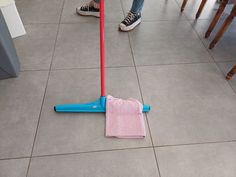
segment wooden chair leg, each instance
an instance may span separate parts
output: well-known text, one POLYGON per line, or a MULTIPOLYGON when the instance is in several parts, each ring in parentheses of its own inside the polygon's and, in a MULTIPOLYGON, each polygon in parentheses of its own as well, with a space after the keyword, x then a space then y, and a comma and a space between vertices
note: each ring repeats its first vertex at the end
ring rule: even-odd
POLYGON ((226 31, 233 20, 236 14, 236 4, 235 4, 230 14, 224 22, 222 26, 218 32, 217 33, 215 37, 211 43, 210 44, 209 49, 212 49, 220 39, 225 31, 226 31))
POLYGON ((188 0, 183 0, 183 2, 181 7, 181 11, 182 13, 186 5, 188 0))
POLYGON ((196 15, 196 19, 198 19, 207 1, 208 0, 202 0, 199 8, 196 15))
POLYGON ((236 75, 236 64, 228 73, 226 77, 227 80, 230 80, 234 75, 235 73, 236 75))
POLYGON ((210 35, 212 31, 217 23, 225 8, 227 3, 228 3, 229 0, 223 0, 221 3, 221 4, 216 13, 211 23, 208 28, 207 32, 205 34, 205 38, 208 38, 210 35))

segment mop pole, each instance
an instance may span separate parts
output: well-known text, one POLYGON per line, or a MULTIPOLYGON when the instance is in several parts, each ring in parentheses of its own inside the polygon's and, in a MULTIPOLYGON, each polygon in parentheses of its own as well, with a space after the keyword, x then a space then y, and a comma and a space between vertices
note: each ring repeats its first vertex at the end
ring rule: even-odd
POLYGON ((104 26, 104 0, 100 0, 100 69, 101 85, 101 97, 104 97, 105 95, 105 43, 104 26))

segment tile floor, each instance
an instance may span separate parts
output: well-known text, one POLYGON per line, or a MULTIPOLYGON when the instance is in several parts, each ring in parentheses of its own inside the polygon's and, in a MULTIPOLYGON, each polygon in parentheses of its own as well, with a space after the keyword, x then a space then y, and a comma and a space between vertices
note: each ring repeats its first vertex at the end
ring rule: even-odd
POLYGON ((220 42, 213 50, 206 49, 211 39, 204 39, 203 35, 217 6, 212 0, 208 2, 199 20, 194 22, 194 14, 201 0, 191 1, 187 4, 184 14, 179 14, 181 0, 146 0, 143 12, 143 23, 130 33, 122 33, 117 30, 118 24, 127 12, 132 0, 106 0, 106 39, 107 93, 124 98, 133 97, 152 106, 151 112, 145 115, 146 120, 147 137, 142 140, 123 140, 104 137, 104 130, 105 116, 101 114, 58 114, 53 111, 53 105, 60 103, 87 102, 96 99, 99 95, 99 42, 98 19, 90 17, 79 17, 74 12, 76 5, 82 4, 86 0, 16 0, 17 6, 26 28, 27 35, 14 40, 22 66, 22 70, 18 78, 0 81, 0 177, 130 177, 236 177, 236 77, 228 83, 224 78, 225 74, 236 61, 236 22, 233 23, 220 42))

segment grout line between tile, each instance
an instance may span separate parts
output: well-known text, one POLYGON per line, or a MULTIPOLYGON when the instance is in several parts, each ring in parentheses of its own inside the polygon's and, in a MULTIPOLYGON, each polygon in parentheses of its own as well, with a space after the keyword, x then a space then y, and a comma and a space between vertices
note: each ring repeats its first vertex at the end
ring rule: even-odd
POLYGON ((36 71, 34 72, 41 71, 49 71, 49 69, 25 69, 27 70, 22 70, 19 72, 27 72, 36 71))
POLYGON ((236 140, 232 140, 228 141, 223 141, 207 142, 197 143, 179 144, 167 145, 153 146, 135 147, 127 148, 109 149, 105 150, 89 151, 74 152, 68 153, 53 154, 37 155, 27 156, 8 158, 4 158, 0 159, 0 161, 8 160, 21 159, 37 158, 44 157, 64 156, 69 155, 73 155, 85 154, 101 152, 110 152, 114 151, 131 150, 141 149, 156 148, 174 147, 190 146, 199 145, 220 144, 227 143, 236 143, 236 140))
POLYGON ((52 66, 53 60, 55 53, 56 45, 58 38, 59 31, 61 18, 62 16, 63 7, 64 7, 65 0, 63 0, 63 1, 60 14, 59 23, 58 23, 56 36, 54 44, 53 53, 50 65, 50 67, 48 72, 48 76, 46 84, 44 93, 42 102, 41 106, 38 120, 36 129, 34 138, 31 152, 28 166, 27 170, 26 177, 28 177, 30 167, 33 153, 34 148, 35 144, 38 131, 41 117, 43 107, 45 99, 47 88, 49 82, 50 74, 52 66))
MULTIPOLYGON (((195 19, 189 19, 173 20, 168 20, 170 19, 166 20, 165 19, 161 20, 149 20, 147 19, 145 20, 145 19, 141 21, 143 22, 149 22, 147 23, 152 22, 173 22, 182 21, 180 22, 184 21, 182 22, 187 21, 192 21, 195 19)), ((60 22, 60 24, 66 24, 64 25, 68 24, 71 25, 69 24, 73 25, 87 23, 99 23, 99 21, 80 21, 76 22, 60 22)), ((26 23, 24 24, 25 26, 30 25, 56 25, 59 23, 52 23, 54 22, 46 23, 35 22, 31 23, 26 23)), ((114 23, 116 24, 121 22, 117 20, 118 21, 107 21, 106 24, 114 23)), ((208 19, 198 19, 201 20, 210 20, 208 19)), ((124 11, 121 11, 123 12, 123 16, 124 14, 125 16, 124 11)))
POLYGON ((42 22, 43 23, 39 22, 32 22, 30 23, 23 23, 24 26, 31 25, 58 25, 58 22, 50 22, 46 23, 42 22))
POLYGON ((122 0, 120 0, 120 2, 123 14, 123 15, 125 19, 125 10, 124 9, 122 0))
MULTIPOLYGON (((139 78, 137 69, 135 61, 134 56, 133 50, 131 44, 130 34, 128 31, 128 34, 129 44, 132 56, 134 67, 138 83, 140 95, 141 95, 142 103, 144 103, 144 101, 142 92, 140 83, 140 79, 139 78)), ((157 174, 158 172, 159 177, 161 177, 159 165, 158 163, 156 154, 154 146, 153 139, 150 127, 150 124, 149 123, 147 114, 145 112, 145 115, 146 119, 149 132, 152 145, 153 154, 155 159, 157 170, 157 174)), ((120 0, 122 7, 123 13, 124 11, 122 1, 120 0)))
POLYGON ((147 146, 145 147, 141 147, 125 148, 111 149, 103 150, 87 151, 75 152, 67 153, 53 154, 37 155, 31 157, 33 158, 48 157, 61 156, 72 155, 87 154, 95 153, 104 152, 122 151, 125 150, 134 150, 143 149, 154 148, 151 146, 147 146))
POLYGON ((26 177, 28 177, 28 174, 31 162, 33 151, 36 139, 38 129, 39 125, 39 123, 42 111, 43 106, 46 93, 48 83, 49 79, 49 73, 48 71, 48 76, 45 87, 43 98, 41 105, 39 116, 36 128, 33 142, 32 149, 30 155, 29 163, 27 169, 26 177))
MULTIPOLYGON (((100 69, 100 67, 85 67, 83 68, 75 67, 73 68, 58 68, 57 70, 57 68, 50 70, 52 71, 56 71, 60 70, 58 71, 63 70, 81 70, 79 69, 84 70, 91 70, 89 69, 93 70, 96 69, 100 69)), ((107 68, 105 69, 114 68, 126 68, 135 67, 133 66, 109 66, 104 68, 107 68)))
MULTIPOLYGON (((190 62, 176 63, 160 64, 148 64, 140 65, 136 65, 136 67, 140 67, 155 66, 162 66, 183 65, 201 64, 203 64, 216 63, 213 61, 201 62, 201 61, 199 62, 190 62)), ((55 68, 54 70, 52 67, 50 71, 71 70, 84 70, 95 69, 99 69, 99 67, 86 67, 82 68, 78 67, 73 67, 75 68, 55 68)), ((126 66, 106 66, 105 68, 109 69, 116 68, 130 68, 135 66, 132 65, 128 66, 128 65, 126 66)), ((40 71, 49 71, 49 69, 25 69, 27 70, 22 70, 19 72, 23 72, 40 71)), ((229 60, 231 61, 217 62, 218 63, 222 63, 233 62, 236 60, 229 60)))
POLYGON ((151 64, 137 65, 135 66, 139 67, 154 66, 170 66, 175 65, 173 66, 183 65, 187 65, 202 64, 206 64, 215 63, 213 61, 209 61, 203 62, 199 61, 201 62, 190 62, 176 63, 161 64, 151 64))
POLYGON ((1 158, 0 161, 8 160, 12 160, 23 159, 29 159, 31 157, 29 156, 22 157, 24 156, 20 157, 16 157, 8 158, 1 158))
POLYGON ((194 31, 200 40, 203 45, 206 49, 208 53, 215 64, 215 60, 213 56, 208 48, 203 41, 200 35, 197 31, 193 26, 190 21, 188 21, 194 31))
MULTIPOLYGON (((163 19, 153 20, 143 19, 142 22, 168 22, 166 21, 170 22, 174 22, 181 21, 181 22, 184 21, 182 22, 187 21, 194 21, 194 19, 183 19, 179 20, 167 19, 163 19)), ((24 23, 25 26, 30 25, 55 25, 59 24, 55 22, 56 23, 52 22, 45 23, 41 22, 43 23, 39 22, 32 22, 30 23, 24 23)), ((71 25, 75 24, 88 23, 99 23, 99 21, 78 21, 76 22, 60 22, 60 24, 73 24, 71 25)), ((116 20, 118 21, 108 21, 105 23, 120 23, 120 21, 116 20)), ((197 19, 200 20, 211 20, 209 19, 197 19)), ((123 12, 122 10, 123 14, 124 16, 125 14, 124 10, 123 12)))
POLYGON ((38 129, 39 125, 39 123, 42 111, 43 106, 46 93, 48 83, 49 79, 49 72, 51 71, 48 71, 48 75, 44 91, 44 93, 42 101, 40 110, 39 115, 39 116, 36 128, 33 142, 32 149, 30 154, 30 158, 27 170, 26 177, 28 176, 29 168, 30 168, 31 160, 32 156, 35 143, 38 129))
POLYGON ((157 151, 156 153, 155 148, 153 145, 153 150, 155 159, 158 172, 159 176, 160 177, 161 177, 161 173, 158 161, 157 151))
MULTIPOLYGON (((144 100, 141 88, 140 81, 138 74, 138 73, 135 61, 133 52, 131 44, 129 32, 128 34, 129 42, 132 56, 134 64, 134 67, 137 78, 139 89, 140 94, 141 96, 142 102, 144 105, 144 100)), ((151 135, 150 125, 149 124, 147 115, 145 112, 145 116, 147 121, 148 127, 150 134, 151 141, 152 143, 152 147, 154 144, 153 143, 153 139, 151 135)))
MULTIPOLYGON (((213 61, 209 61, 207 62, 196 62, 190 63, 192 62, 188 63, 181 63, 165 64, 154 64, 140 65, 136 65, 136 66, 137 67, 141 67, 154 66, 170 66, 175 65, 173 66, 178 65, 186 65, 201 64, 205 64, 214 63, 213 61)), ((65 68, 57 69, 53 69, 50 71, 70 70, 78 70, 82 69, 80 70, 93 69, 99 69, 99 67, 94 67, 82 68, 78 68, 74 67, 76 68, 65 68)), ((109 66, 110 67, 105 67, 106 69, 119 68, 130 68, 135 66, 109 66)))
POLYGON ((215 144, 230 143, 236 143, 236 140, 230 140, 228 141, 217 141, 209 142, 195 143, 191 143, 181 144, 167 145, 163 145, 155 146, 156 148, 173 147, 189 146, 200 145, 215 144))
MULTIPOLYGON (((192 21, 192 19, 188 19, 174 20, 168 20, 170 19, 166 20, 167 19, 153 20, 143 19, 142 22, 164 22, 168 21, 171 22, 175 22, 182 21, 180 22, 185 21, 192 21)), ((97 21, 90 21, 92 22, 88 21, 79 21, 75 22, 63 22, 59 24, 73 24, 88 23, 100 23, 97 21)), ((115 21, 107 21, 106 24, 113 23, 120 23, 120 21, 116 20, 118 21, 113 20, 115 21)), ((122 10, 123 14, 124 16, 125 14, 124 10, 123 12, 122 10)), ((202 20, 204 20, 203 18, 202 20)), ((206 18, 205 20, 207 20, 206 18)))
MULTIPOLYGON (((153 20, 143 19, 142 22, 180 22, 178 21, 182 22, 193 21, 196 19, 187 19, 186 14, 183 11, 183 14, 186 18, 186 19, 177 20, 169 19, 159 19, 153 20)), ((71 25, 75 24, 88 23, 99 23, 99 21, 78 21, 76 22, 60 22, 60 24, 73 24, 71 25)), ((33 23, 26 23, 23 25, 57 25, 58 23, 54 22, 56 23, 51 22, 45 23, 35 22, 31 22, 33 23)), ((110 23, 114 23, 116 24, 121 22, 117 20, 118 21, 109 21, 105 22, 108 24, 110 23)), ((208 21, 212 19, 205 19, 201 18, 197 20, 200 21, 208 21)), ((123 14, 124 16, 125 14, 124 10, 123 12, 122 10, 123 14)))
MULTIPOLYGON (((128 37, 130 49, 132 57, 135 70, 135 71, 137 78, 139 88, 140 96, 141 94, 142 103, 144 103, 144 101, 140 85, 140 81, 138 75, 136 64, 135 62, 133 50, 131 45, 130 34, 131 33, 127 32, 128 33, 128 37)), ((150 130, 150 125, 149 127, 148 119, 147 121, 148 127, 150 134, 151 141, 152 143, 152 148, 153 146, 153 142, 150 130)), ((123 13, 124 11, 122 0, 120 0, 122 7, 123 13)), ((145 112, 145 116, 147 120, 147 117, 146 113, 145 112)))
POLYGON ((216 61, 216 63, 223 63, 236 62, 236 60, 234 59, 230 60, 224 61, 216 61))

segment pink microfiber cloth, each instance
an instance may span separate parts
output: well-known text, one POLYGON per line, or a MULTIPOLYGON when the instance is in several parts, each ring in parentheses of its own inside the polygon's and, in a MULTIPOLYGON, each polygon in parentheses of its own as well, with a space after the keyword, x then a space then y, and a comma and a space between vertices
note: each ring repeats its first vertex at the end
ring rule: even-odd
POLYGON ((112 137, 123 138, 143 138, 146 136, 144 120, 142 111, 143 107, 143 105, 137 100, 130 98, 126 100, 115 98, 109 95, 108 94, 106 101, 106 136, 112 137))

